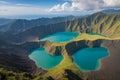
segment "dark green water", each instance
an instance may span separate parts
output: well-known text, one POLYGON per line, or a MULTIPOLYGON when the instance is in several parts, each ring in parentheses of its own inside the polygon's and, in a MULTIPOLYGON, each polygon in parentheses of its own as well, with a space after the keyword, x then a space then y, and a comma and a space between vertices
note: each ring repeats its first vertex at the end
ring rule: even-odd
POLYGON ((46 49, 40 48, 36 49, 28 56, 34 61, 35 61, 35 62, 37 66, 42 68, 46 70, 50 69, 54 67, 60 63, 63 58, 63 56, 52 56, 48 54, 45 50, 46 49))
POLYGON ((77 32, 58 32, 53 34, 52 34, 45 37, 41 39, 41 41, 48 40, 52 41, 53 42, 65 42, 73 39, 79 35, 79 33, 77 32))
POLYGON ((98 48, 87 48, 77 51, 73 56, 74 61, 77 66, 82 70, 86 72, 99 69, 100 65, 100 60, 103 58, 108 56, 108 52, 106 48, 100 47, 98 48))

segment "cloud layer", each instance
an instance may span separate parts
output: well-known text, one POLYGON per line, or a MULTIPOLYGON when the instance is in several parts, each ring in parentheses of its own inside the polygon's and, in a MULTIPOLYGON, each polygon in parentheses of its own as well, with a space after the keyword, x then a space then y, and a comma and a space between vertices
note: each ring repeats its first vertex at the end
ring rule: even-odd
POLYGON ((66 0, 66 2, 62 4, 58 4, 49 9, 50 12, 54 12, 67 11, 84 11, 87 10, 85 11, 90 10, 97 10, 107 8, 116 8, 120 7, 120 0, 70 0, 68 1, 66 0))
POLYGON ((34 15, 43 14, 47 13, 47 10, 43 9, 44 8, 30 6, 29 7, 27 6, 0 6, 0 15, 34 15))
POLYGON ((7 1, 0 0, 0 16, 9 15, 34 15, 45 14, 46 13, 47 15, 48 9, 40 7, 41 6, 37 6, 33 5, 35 6, 28 4, 24 4, 18 3, 14 4, 10 2, 5 2, 7 1))
POLYGON ((3 0, 0 0, 0 15, 29 15, 27 14, 31 15, 48 14, 68 14, 82 12, 80 13, 84 12, 82 13, 89 11, 97 11, 102 9, 111 8, 120 8, 120 0, 62 0, 65 2, 62 4, 58 4, 54 5, 50 8, 44 7, 46 8, 40 7, 42 6, 37 6, 29 4, 25 4, 17 3, 16 4, 11 2, 7 2, 3 0))

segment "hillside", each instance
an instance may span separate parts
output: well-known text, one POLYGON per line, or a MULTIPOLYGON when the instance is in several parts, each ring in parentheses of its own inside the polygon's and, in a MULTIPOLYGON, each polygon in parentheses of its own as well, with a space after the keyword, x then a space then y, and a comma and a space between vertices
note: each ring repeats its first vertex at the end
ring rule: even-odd
MULTIPOLYGON (((4 38, 2 39, 1 40, 0 50, 1 56, 0 60, 1 62, 0 64, 5 63, 0 67, 4 67, 5 69, 10 69, 15 71, 19 71, 31 73, 42 73, 35 79, 40 80, 38 79, 53 80, 95 80, 108 80, 106 79, 113 80, 118 80, 120 79, 119 74, 119 69, 120 65, 118 64, 119 62, 119 55, 120 33, 120 14, 106 14, 99 12, 83 18, 77 18, 73 20, 53 24, 37 26, 32 27, 24 31, 20 31, 20 32, 16 34, 12 34, 12 32, 5 32, 5 35, 4 34, 3 36, 4 32, 0 34, 0 36, 4 38), (74 61, 71 56, 73 54, 78 50, 89 47, 102 47, 100 46, 107 48, 109 52, 110 56, 102 60, 102 66, 100 70, 86 73, 81 71, 74 63, 74 61), (31 49, 37 48, 38 47, 44 47, 48 53, 49 52, 52 55, 63 55, 64 58, 60 64, 54 68, 51 69, 47 71, 45 71, 42 69, 38 69, 35 64, 32 60, 30 60, 28 56, 31 49), (75 31, 79 32, 79 36, 72 40, 65 42, 58 43, 56 42, 50 42, 49 40, 45 41, 38 40, 45 36, 51 34, 58 32, 62 32, 63 31, 75 31), (5 37, 4 36, 9 33, 9 37, 5 37), (5 59, 6 56, 8 56, 8 60, 5 59), (13 62, 16 59, 17 64, 13 62), (5 64, 7 61, 10 64, 5 64), (28 65, 24 66, 22 66, 26 64, 28 65), (18 54, 16 56, 15 52, 16 53, 18 54), (107 68, 108 69, 110 70, 108 72, 107 68), (10 67, 6 68, 6 66, 10 67), (8 39, 11 37, 13 38, 8 39), (29 68, 26 70, 24 69, 29 68), (6 53, 8 54, 3 54, 6 53)), ((19 29, 20 28, 16 29, 19 30, 19 29)))
POLYGON ((42 18, 29 20, 23 19, 17 19, 13 20, 9 23, 7 23, 3 25, 0 26, 0 31, 6 32, 7 31, 11 31, 16 33, 17 31, 17 33, 22 31, 26 31, 26 30, 36 26, 46 25, 58 23, 70 20, 72 20, 76 17, 72 16, 64 16, 66 17, 61 17, 47 18, 42 18))
POLYGON ((12 19, 10 19, 0 18, 0 26, 3 25, 10 23, 14 20, 12 19))
POLYGON ((41 38, 49 34, 56 33, 54 32, 70 31, 76 31, 82 33, 94 33, 103 35, 108 37, 115 38, 119 38, 120 34, 120 25, 119 21, 120 19, 120 15, 118 14, 106 14, 99 12, 100 13, 96 13, 87 17, 75 19, 71 21, 64 22, 53 24, 41 26, 39 26, 29 29, 25 31, 23 31, 17 34, 12 35, 13 37, 17 39, 17 40, 14 41, 14 42, 18 40, 18 42, 26 41, 31 39, 32 40, 40 39, 41 38))
POLYGON ((87 17, 75 20, 71 22, 70 21, 67 27, 67 30, 76 31, 85 32, 89 33, 87 32, 92 32, 102 34, 106 36, 112 37, 116 37, 119 36, 120 32, 119 30, 120 26, 119 19, 120 21, 120 15, 118 14, 105 14, 100 12, 98 13, 97 13, 87 17))

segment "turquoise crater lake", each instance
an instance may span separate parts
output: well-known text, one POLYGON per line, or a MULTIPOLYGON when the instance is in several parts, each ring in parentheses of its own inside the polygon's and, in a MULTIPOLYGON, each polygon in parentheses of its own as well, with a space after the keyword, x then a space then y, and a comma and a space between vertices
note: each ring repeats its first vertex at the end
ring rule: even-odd
POLYGON ((63 58, 63 56, 52 56, 47 53, 44 48, 39 48, 35 49, 29 56, 31 60, 32 58, 33 62, 34 60, 37 66, 46 70, 48 70, 54 67, 60 63, 63 58))
POLYGON ((106 48, 100 47, 98 48, 85 48, 76 52, 77 53, 73 54, 73 58, 75 63, 82 71, 86 72, 90 71, 97 70, 100 68, 101 64, 100 60, 103 58, 108 56, 108 52, 106 48))
POLYGON ((53 34, 43 37, 45 38, 39 39, 42 41, 49 40, 53 42, 65 42, 73 39, 79 35, 79 33, 77 32, 58 32, 53 34))

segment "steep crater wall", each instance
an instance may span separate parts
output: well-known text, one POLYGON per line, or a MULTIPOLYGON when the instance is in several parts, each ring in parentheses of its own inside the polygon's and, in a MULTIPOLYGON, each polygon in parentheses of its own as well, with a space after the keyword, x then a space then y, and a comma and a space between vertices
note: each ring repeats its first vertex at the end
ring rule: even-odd
POLYGON ((119 62, 120 58, 120 40, 115 40, 107 41, 109 40, 104 40, 101 45, 102 46, 107 48, 109 53, 109 56, 101 60, 101 69, 97 71, 93 71, 88 73, 88 80, 94 80, 92 79, 97 80, 119 80, 120 78, 119 74, 120 70, 120 66, 119 62))
POLYGON ((44 45, 44 47, 46 50, 48 52, 53 55, 58 55, 62 54, 62 52, 64 49, 65 48, 68 54, 71 55, 75 53, 77 51, 84 48, 91 47, 100 47, 100 46, 102 42, 102 40, 88 41, 90 40, 81 40, 79 41, 74 41, 69 43, 65 45, 58 46, 56 45, 52 45, 53 43, 49 41, 44 45))

